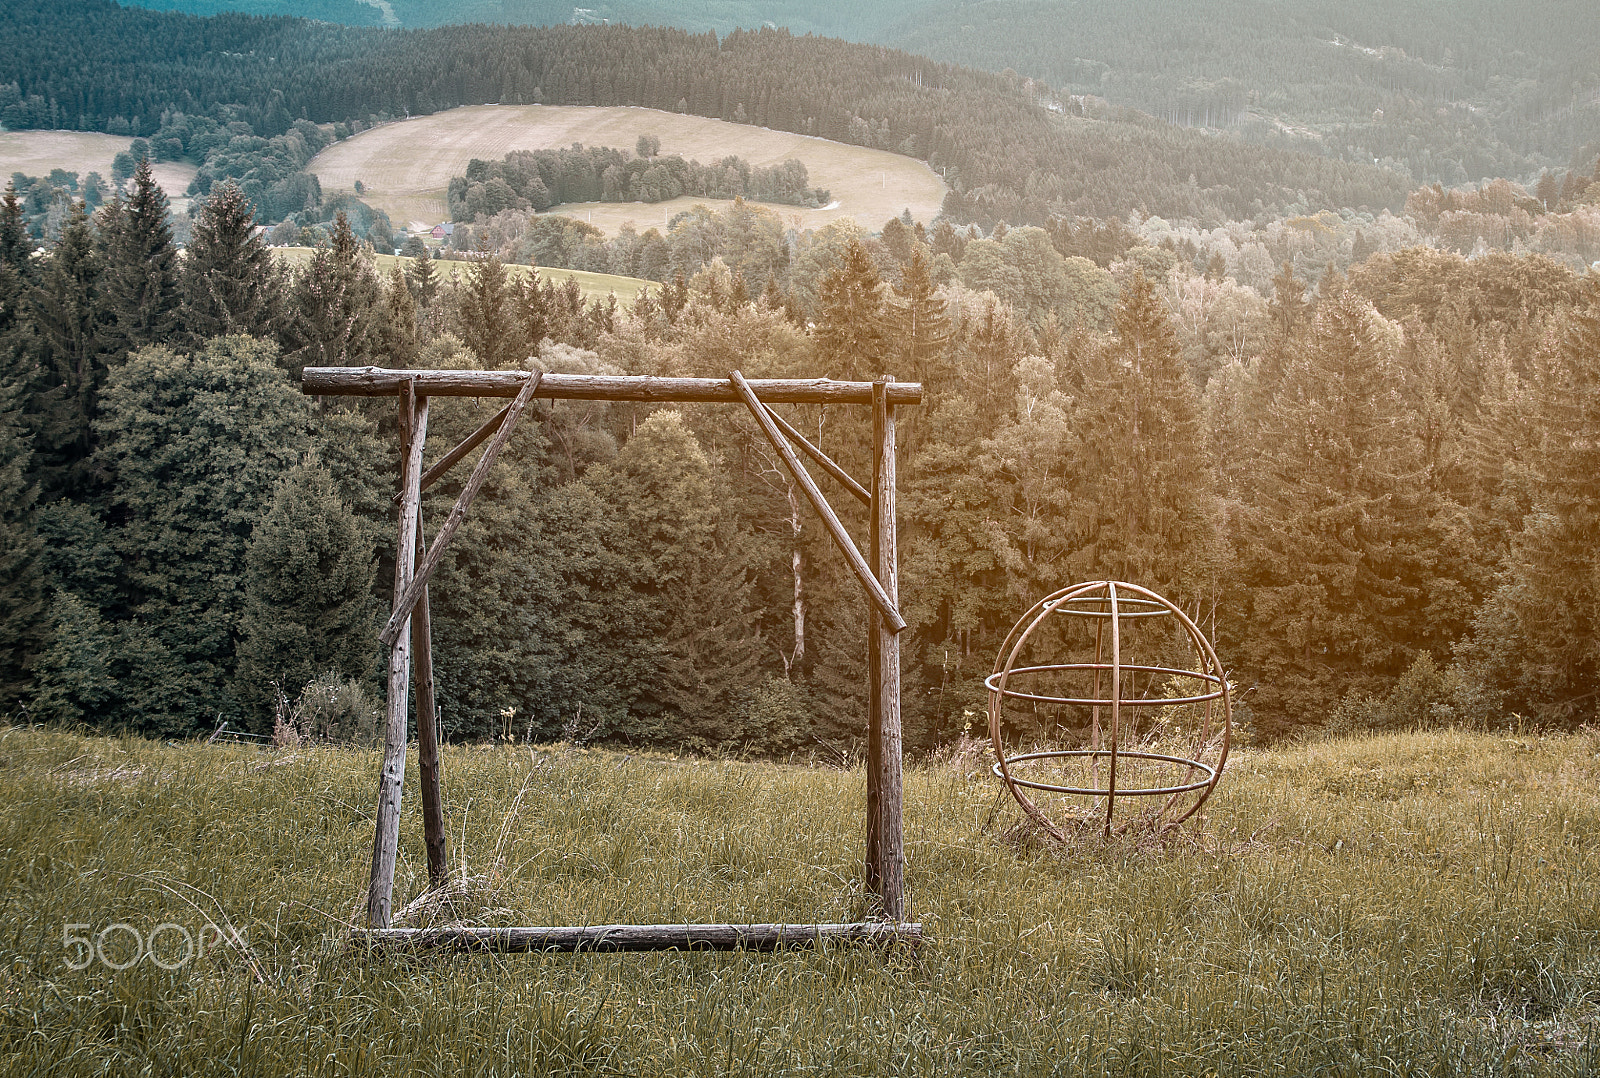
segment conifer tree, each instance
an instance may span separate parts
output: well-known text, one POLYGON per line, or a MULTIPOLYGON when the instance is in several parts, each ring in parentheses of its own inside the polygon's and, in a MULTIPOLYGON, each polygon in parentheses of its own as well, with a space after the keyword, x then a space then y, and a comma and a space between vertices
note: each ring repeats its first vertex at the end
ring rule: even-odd
POLYGON ((417 306, 404 272, 398 260, 392 268, 383 293, 382 315, 384 344, 382 350, 386 362, 393 367, 409 367, 414 365, 419 347, 417 319, 417 306))
POLYGON ((1432 517, 1421 475, 1422 449, 1409 424, 1402 422, 1397 361, 1401 332, 1340 282, 1329 280, 1307 336, 1290 351, 1284 373, 1262 420, 1238 542, 1237 604, 1229 604, 1228 643, 1243 676, 1260 684, 1254 706, 1264 732, 1279 735, 1298 725, 1322 723, 1347 694, 1381 696, 1429 641, 1427 610, 1433 587, 1427 565, 1432 517))
POLYGON ((342 677, 362 679, 371 673, 378 651, 376 640, 377 610, 372 594, 376 565, 372 536, 338 496, 332 475, 319 464, 307 460, 286 473, 275 488, 270 505, 253 530, 244 565, 244 594, 236 681, 239 700, 255 703, 257 724, 269 722, 270 686, 275 682, 291 698, 314 676, 336 670, 342 677))
POLYGON ((180 273, 181 317, 189 343, 198 344, 214 336, 241 334, 256 337, 269 336, 275 320, 276 277, 268 250, 255 231, 251 203, 234 181, 228 180, 214 186, 196 220, 180 273))
POLYGON ((33 464, 41 476, 45 497, 81 493, 90 484, 89 459, 95 444, 93 423, 98 413, 99 395, 107 370, 101 339, 107 328, 103 292, 105 267, 81 203, 74 208, 27 301, 28 319, 35 333, 39 359, 33 406, 37 455, 33 464))
POLYGON ((243 606, 246 546, 253 526, 266 509, 279 478, 301 458, 309 439, 311 406, 277 364, 271 343, 234 335, 214 339, 192 356, 157 347, 141 349, 111 373, 105 389, 103 414, 95 427, 102 441, 96 462, 117 480, 112 493, 113 541, 124 559, 131 622, 118 626, 118 660, 133 676, 119 676, 126 725, 155 735, 186 734, 214 721, 218 711, 236 713, 228 690, 243 606))
POLYGON ((4 196, 0 198, 0 384, 13 383, 22 392, 33 378, 34 356, 30 342, 31 328, 25 316, 27 298, 37 272, 32 256, 33 244, 26 231, 21 204, 17 198, 14 183, 8 182, 4 196))
POLYGON ((292 279, 282 335, 285 350, 284 361, 295 376, 305 366, 352 366, 370 363, 381 344, 381 313, 378 308, 380 286, 368 255, 342 211, 337 216, 328 245, 317 250, 309 262, 292 279))
POLYGON ((92 605, 68 591, 57 590, 49 612, 51 640, 36 664, 36 690, 29 709, 36 720, 66 725, 85 722, 114 727, 116 723, 118 685, 113 669, 114 633, 92 605))
POLYGON ((1080 455, 1063 477, 1073 491, 1066 524, 1078 540, 1073 579, 1108 578, 1150 583, 1158 590, 1189 600, 1207 592, 1217 565, 1215 483, 1209 471, 1199 395, 1191 381, 1179 341, 1155 288, 1138 270, 1126 285, 1114 315, 1116 336, 1085 374, 1083 389, 1071 414, 1071 427, 1080 440, 1080 455))
MULTIPOLYGON (((513 306, 517 324, 524 345, 531 354, 536 354, 542 342, 551 336, 551 318, 548 303, 550 294, 547 289, 548 282, 542 282, 538 270, 532 270, 516 283, 513 298, 513 306)), ((640 293, 642 299, 648 293, 640 293)))
POLYGON ((473 261, 458 295, 457 330, 463 342, 479 356, 487 370, 520 368, 526 352, 510 303, 512 291, 504 264, 492 254, 485 253, 473 261))
POLYGON ((1596 492, 1596 476, 1600 474, 1600 289, 1591 281, 1585 303, 1570 314, 1568 327, 1551 355, 1544 357, 1537 374, 1538 442, 1530 448, 1526 462, 1533 508, 1512 540, 1503 583, 1479 621, 1479 636, 1489 635, 1498 621, 1504 636, 1491 642, 1497 654, 1487 666, 1498 673, 1496 689, 1510 690, 1509 706, 1572 724, 1592 721, 1600 706, 1600 578, 1600 498, 1596 492))
POLYGON ((167 217, 169 200, 152 178, 149 159, 141 159, 134 172, 132 193, 125 202, 113 201, 110 211, 102 216, 101 241, 106 267, 105 289, 107 320, 105 347, 110 364, 118 363, 132 350, 145 345, 170 342, 179 324, 179 265, 167 217))
POLYGON ((439 286, 433 258, 427 248, 423 246, 422 250, 408 262, 406 273, 418 301, 425 308, 430 307, 436 298, 439 286))
POLYGON ((888 359, 883 312, 882 282, 867 250, 857 237, 852 236, 835 267, 823 279, 819 289, 819 307, 815 336, 820 361, 829 376, 847 379, 866 377, 874 378, 884 373, 888 359))
POLYGON ((949 378, 949 372, 944 362, 951 337, 950 321, 943 301, 937 294, 925 248, 919 244, 911 252, 902 270, 900 283, 893 286, 889 312, 889 343, 896 376, 924 383, 926 390, 936 393, 952 388, 941 384, 949 378))
POLYGON ((31 663, 43 642, 45 603, 40 540, 34 525, 33 509, 38 487, 29 477, 30 440, 21 416, 21 387, 14 382, 0 381, 0 714, 9 712, 26 691, 31 663))

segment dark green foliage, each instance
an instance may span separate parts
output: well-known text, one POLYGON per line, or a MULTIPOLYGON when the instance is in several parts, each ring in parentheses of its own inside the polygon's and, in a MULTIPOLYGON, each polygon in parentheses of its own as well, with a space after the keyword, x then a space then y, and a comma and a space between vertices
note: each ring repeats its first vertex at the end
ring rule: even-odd
POLYGON ((118 696, 118 685, 113 669, 113 633, 94 607, 69 592, 57 591, 50 610, 51 644, 37 662, 36 694, 30 702, 31 716, 40 721, 67 724, 85 723, 103 727, 117 726, 113 705, 118 696))
POLYGON ((215 186, 195 221, 182 266, 180 285, 182 300, 181 319, 189 341, 198 344, 214 336, 240 334, 258 337, 270 335, 276 311, 277 275, 263 241, 254 234, 254 217, 242 190, 230 181, 215 186))
POLYGON ((318 675, 330 671, 347 678, 363 679, 372 672, 378 652, 376 639, 377 607, 372 594, 376 568, 372 535, 338 497, 332 475, 321 464, 306 462, 290 470, 279 482, 267 511, 252 531, 245 562, 243 607, 238 652, 236 697, 255 706, 254 719, 259 729, 270 725, 273 684, 290 697, 318 675))
POLYGON ((104 339, 109 362, 115 364, 135 348, 168 341, 178 327, 179 289, 177 255, 167 221, 168 199, 151 176, 149 159, 141 159, 134 173, 133 189, 125 202, 113 202, 101 219, 100 239, 107 271, 103 288, 106 316, 104 339))
POLYGON ((42 545, 33 522, 37 487, 28 477, 32 442, 20 414, 20 385, 0 379, 0 713, 9 712, 26 693, 30 666, 43 641, 45 605, 42 545))
POLYGON ((35 463, 47 495, 82 493, 90 484, 90 457, 95 444, 93 425, 99 409, 99 396, 107 371, 102 349, 102 335, 107 331, 108 319, 103 295, 104 261, 96 247, 93 231, 79 204, 74 211, 40 275, 39 284, 28 293, 27 312, 37 343, 38 365, 29 420, 35 425, 37 456, 35 463))
POLYGON ((329 245, 319 248, 306 265, 294 274, 288 290, 281 338, 285 349, 284 362, 296 376, 304 366, 348 366, 368 364, 381 341, 381 311, 379 307, 379 285, 369 252, 362 247, 343 215, 338 216, 329 245))
POLYGON ((217 713, 235 714, 228 688, 245 600, 245 555, 252 528, 265 510, 279 480, 308 446, 310 407, 277 365, 271 344, 237 336, 217 338, 193 356, 155 347, 138 351, 112 373, 104 393, 104 414, 95 426, 104 443, 96 456, 100 467, 114 477, 112 542, 126 562, 125 585, 131 623, 119 628, 117 651, 139 675, 139 686, 122 685, 129 711, 114 722, 150 733, 187 734, 214 722, 217 713))
POLYGON ((619 149, 575 146, 568 149, 510 152, 503 161, 471 160, 465 175, 451 178, 447 195, 453 220, 468 222, 509 209, 531 209, 542 212, 560 203, 596 201, 640 201, 651 204, 685 196, 723 199, 746 198, 766 202, 814 207, 826 204, 831 196, 827 190, 809 188, 805 164, 793 159, 768 168, 755 168, 738 156, 728 156, 709 166, 677 156, 630 155, 619 149))

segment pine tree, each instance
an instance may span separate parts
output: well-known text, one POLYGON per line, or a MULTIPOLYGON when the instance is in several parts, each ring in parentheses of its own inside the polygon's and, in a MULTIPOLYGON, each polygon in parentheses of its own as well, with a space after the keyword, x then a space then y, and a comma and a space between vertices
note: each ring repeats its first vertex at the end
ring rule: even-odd
POLYGON ((22 420, 20 385, 0 380, 0 714, 7 713, 25 695, 32 661, 43 642, 45 603, 41 557, 42 545, 34 524, 33 509, 38 487, 29 479, 30 441, 22 420))
POLYGON ((29 707, 36 720, 64 725, 83 723, 112 725, 119 693, 113 666, 114 633, 91 604, 67 591, 56 591, 49 613, 51 641, 37 662, 36 692, 29 707))
POLYGON ((383 293, 382 309, 383 343, 381 351, 390 366, 403 368, 413 366, 419 349, 417 318, 417 306, 404 272, 398 260, 393 265, 383 293))
POLYGON ((924 248, 919 245, 911 253, 903 268, 899 284, 893 286, 889 309, 889 343, 896 376, 923 382, 927 391, 935 394, 952 388, 942 384, 951 377, 945 361, 951 337, 950 322, 944 301, 939 297, 924 248))
POLYGON ((296 274, 290 287, 283 333, 286 365, 296 377, 305 366, 355 366, 370 363, 381 344, 380 286, 370 259, 342 211, 337 215, 329 245, 316 250, 309 263, 296 274))
POLYGON ((28 294, 28 319, 36 334, 39 363, 32 407, 37 455, 34 462, 47 497, 82 493, 90 483, 89 459, 95 444, 93 424, 98 414, 99 396, 107 371, 101 338, 107 327, 103 295, 104 263, 96 248, 93 233, 81 203, 76 205, 43 269, 39 284, 28 294))
POLYGON ((549 294, 537 270, 532 270, 519 280, 515 287, 512 303, 517 323, 524 345, 530 354, 537 354, 541 344, 551 336, 551 319, 548 305, 549 294))
POLYGON ((310 679, 331 670, 346 678, 363 679, 371 673, 378 651, 376 639, 377 611, 372 592, 377 569, 371 534, 339 498, 331 474, 321 465, 307 461, 288 471, 278 483, 269 507, 253 529, 245 559, 243 608, 236 680, 238 699, 255 702, 257 727, 269 724, 270 686, 274 682, 291 698, 310 679))
POLYGON ((828 376, 846 379, 878 376, 885 372, 888 359, 883 313, 882 283, 866 249, 859 239, 852 235, 836 267, 824 277, 819 289, 819 308, 815 335, 819 360, 828 376))
POLYGON ((308 445, 311 406, 277 364, 271 343, 234 335, 214 339, 192 356, 157 347, 139 350, 112 372, 105 389, 97 465, 116 480, 111 495, 113 541, 124 559, 131 621, 118 626, 117 659, 133 676, 119 674, 126 726, 155 734, 189 733, 215 721, 216 712, 236 713, 228 690, 244 601, 245 554, 252 527, 265 511, 280 477, 298 462, 308 445))
POLYGON ((618 676, 625 677, 628 726, 616 732, 652 742, 707 747, 737 743, 737 698, 757 683, 760 647, 748 564, 748 537, 728 511, 711 463, 678 412, 657 412, 644 422, 611 464, 593 467, 580 482, 595 494, 608 527, 607 543, 626 570, 625 588, 633 609, 624 633, 598 635, 618 676))
POLYGON ((1141 582, 1186 601, 1208 593, 1216 572, 1216 485, 1209 471, 1199 395, 1190 379, 1180 343, 1159 295, 1141 272, 1135 270, 1114 313, 1116 337, 1090 364, 1069 423, 1080 441, 1079 456, 1061 476, 1072 492, 1066 527, 1077 539, 1073 579, 1109 578, 1141 582))
POLYGON ((34 380, 35 351, 31 342, 31 326, 25 316, 28 295, 37 273, 33 257, 33 244, 26 231, 21 204, 17 198, 14 183, 8 183, 4 196, 0 200, 0 385, 13 384, 20 393, 34 380))
POLYGON ((504 264, 492 254, 485 254, 473 261, 458 295, 457 318, 458 333, 465 344, 479 355, 486 369, 521 369, 527 352, 511 308, 512 291, 504 264))
POLYGON ((1600 704, 1600 544, 1600 498, 1595 479, 1600 473, 1600 289, 1591 281, 1586 302, 1569 315, 1569 324, 1554 353, 1543 360, 1537 373, 1538 441, 1525 462, 1531 480, 1532 508, 1510 545, 1504 583, 1488 605, 1492 608, 1480 622, 1480 634, 1497 619, 1507 624, 1507 638, 1495 641, 1499 654, 1491 665, 1501 671, 1502 687, 1512 691, 1508 705, 1572 724, 1594 720, 1600 704))
POLYGON ((232 180, 215 185, 195 222, 180 273, 181 317, 188 342, 197 345, 212 337, 236 333, 260 338, 269 335, 274 323, 278 284, 270 255, 260 237, 255 234, 251 203, 232 180))
POLYGON ((430 307, 436 298, 439 286, 433 258, 425 246, 422 251, 410 260, 407 267, 407 275, 419 303, 425 308, 430 307))
POLYGON ((148 159, 141 159, 134 173, 132 195, 120 206, 115 199, 102 219, 101 241, 106 267, 105 296, 108 321, 105 343, 109 363, 119 363, 130 351, 145 345, 170 342, 179 324, 180 293, 177 255, 167 221, 168 199, 153 179, 148 159))
POLYGON ((1402 417, 1397 359, 1401 331, 1340 282, 1329 280, 1307 336, 1289 352, 1286 368, 1261 421, 1247 500, 1239 525, 1235 602, 1227 607, 1227 644, 1242 677, 1260 685, 1253 702, 1262 730, 1272 736, 1326 720, 1345 695, 1382 697, 1429 641, 1427 612, 1432 585, 1428 562, 1433 514, 1422 479, 1422 446, 1402 417))

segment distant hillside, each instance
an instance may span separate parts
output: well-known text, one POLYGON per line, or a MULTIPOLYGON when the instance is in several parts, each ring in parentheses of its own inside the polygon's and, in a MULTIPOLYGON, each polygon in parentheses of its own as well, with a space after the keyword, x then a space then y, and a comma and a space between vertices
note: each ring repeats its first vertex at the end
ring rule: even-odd
POLYGON ((1201 6, 1181 0, 886 0, 872 5, 831 0, 586 0, 581 4, 551 0, 392 0, 382 5, 354 0, 129 0, 141 6, 206 15, 222 12, 296 15, 354 25, 378 25, 386 9, 401 26, 424 27, 473 22, 549 25, 579 22, 669 26, 700 32, 769 26, 872 43, 997 72, 1009 69, 1072 94, 1091 94, 1183 125, 1235 130, 1254 143, 1288 146, 1352 160, 1396 162, 1419 180, 1460 183, 1492 176, 1524 176, 1589 155, 1600 132, 1600 25, 1588 0, 1533 0, 1515 5, 1492 0, 1307 0, 1293 4, 1265 4, 1257 0, 1211 0, 1201 6))
POLYGON ((0 11, 0 124, 148 132, 168 110, 210 114, 247 123, 258 138, 284 133, 295 121, 386 120, 472 103, 636 105, 747 123, 900 153, 929 163, 952 189, 944 210, 958 220, 1041 224, 1053 215, 1121 216, 1131 211, 1215 221, 1289 209, 1336 207, 1400 208, 1410 180, 1397 172, 1241 143, 1071 101, 1061 104, 1012 78, 939 63, 892 50, 776 31, 739 32, 722 39, 670 29, 589 26, 536 28, 465 26, 422 31, 390 31, 231 15, 208 19, 119 8, 102 0, 19 0, 0 11))

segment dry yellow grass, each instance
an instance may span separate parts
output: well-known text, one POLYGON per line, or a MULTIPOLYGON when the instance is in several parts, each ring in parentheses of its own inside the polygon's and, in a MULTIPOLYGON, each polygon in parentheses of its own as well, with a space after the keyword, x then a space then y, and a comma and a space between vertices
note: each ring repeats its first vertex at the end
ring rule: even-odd
MULTIPOLYGON (((428 227, 448 217, 445 193, 450 177, 463 174, 470 158, 499 159, 512 150, 567 147, 574 142, 632 150, 640 134, 653 134, 661 139, 661 152, 707 162, 733 153, 762 168, 793 157, 806 164, 812 185, 829 189, 836 205, 817 211, 775 204, 770 207, 801 229, 820 227, 845 216, 875 229, 908 207, 917 218, 928 221, 939 212, 946 189, 941 179, 923 163, 895 154, 816 138, 706 118, 631 107, 507 106, 465 106, 379 127, 325 149, 307 167, 319 177, 325 195, 353 189, 356 180, 364 184, 363 199, 389 213, 396 226, 428 227)), ((629 220, 639 229, 660 225, 674 213, 700 202, 715 207, 719 200, 685 199, 664 203, 589 203, 564 206, 559 210, 590 221, 610 233, 629 220)))
MULTIPOLYGON (((50 130, 44 131, 0 132, 0 177, 8 178, 14 171, 42 178, 56 167, 81 174, 97 170, 109 184, 115 155, 130 148, 131 138, 95 133, 50 130)), ((153 165, 152 172, 157 183, 168 196, 175 213, 187 212, 189 200, 182 196, 197 172, 196 166, 182 162, 161 162, 153 165)))

